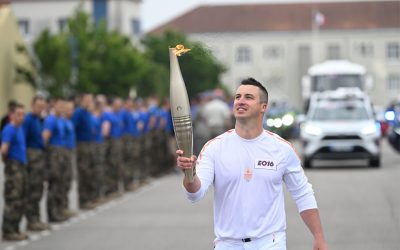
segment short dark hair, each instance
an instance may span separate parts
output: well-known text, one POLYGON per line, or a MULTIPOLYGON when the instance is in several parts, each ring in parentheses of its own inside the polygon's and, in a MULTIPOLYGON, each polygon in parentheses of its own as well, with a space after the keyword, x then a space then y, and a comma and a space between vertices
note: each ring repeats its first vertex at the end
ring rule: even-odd
POLYGON ((15 103, 14 109, 10 112, 13 113, 15 113, 17 109, 24 109, 24 105, 20 103, 15 103))
POLYGON ((14 112, 13 111, 18 103, 16 103, 18 102, 14 100, 10 100, 8 103, 8 109, 10 112, 14 112))
POLYGON ((37 103, 35 102, 41 100, 43 101, 46 101, 45 97, 42 95, 35 95, 32 99, 32 104, 33 104, 37 103))
POLYGON ((264 103, 268 104, 268 92, 266 88, 258 81, 253 78, 250 77, 250 78, 245 79, 241 81, 241 85, 250 85, 258 87, 260 91, 261 102, 266 102, 264 103))

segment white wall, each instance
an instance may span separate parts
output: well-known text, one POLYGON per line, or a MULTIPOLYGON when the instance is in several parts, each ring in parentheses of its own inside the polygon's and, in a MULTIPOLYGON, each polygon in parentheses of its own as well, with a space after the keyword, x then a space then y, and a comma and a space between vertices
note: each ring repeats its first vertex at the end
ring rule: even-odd
POLYGON ((34 41, 34 40, 45 28, 49 28, 51 32, 59 32, 59 27, 58 20, 67 18, 73 14, 75 10, 79 5, 80 2, 84 2, 83 4, 84 10, 90 13, 92 12, 92 5, 91 1, 87 0, 82 1, 78 0, 52 1, 41 1, 12 1, 11 5, 15 15, 18 20, 24 19, 28 20, 29 24, 30 34, 24 37, 25 40, 30 43, 34 41))
MULTIPOLYGON (((233 93, 240 79, 250 76, 254 77, 267 85, 268 89, 271 93, 271 100, 278 100, 287 99, 294 105, 302 105, 301 94, 301 72, 299 72, 298 48, 303 45, 309 46, 312 54, 313 39, 309 31, 302 32, 279 32, 257 33, 215 33, 192 34, 191 37, 204 43, 214 54, 218 59, 228 67, 228 71, 222 76, 222 81, 233 93), (251 48, 252 54, 252 62, 247 64, 240 64, 235 61, 236 49, 240 46, 247 46, 251 48), (275 59, 265 58, 264 53, 264 47, 277 46, 283 48, 283 57, 275 59), (277 85, 270 81, 279 76, 281 80, 277 85)), ((378 105, 387 105, 390 98, 400 94, 389 92, 387 88, 387 79, 389 74, 395 74, 400 75, 400 61, 394 62, 387 61, 386 48, 388 42, 400 42, 400 30, 391 29, 385 30, 362 30, 340 31, 327 31, 321 32, 317 39, 320 52, 320 62, 327 60, 327 48, 329 44, 339 44, 342 58, 364 65, 374 81, 374 86, 369 92, 374 103, 378 105), (368 57, 362 57, 356 52, 355 45, 361 42, 368 42, 372 44, 373 54, 368 57)))

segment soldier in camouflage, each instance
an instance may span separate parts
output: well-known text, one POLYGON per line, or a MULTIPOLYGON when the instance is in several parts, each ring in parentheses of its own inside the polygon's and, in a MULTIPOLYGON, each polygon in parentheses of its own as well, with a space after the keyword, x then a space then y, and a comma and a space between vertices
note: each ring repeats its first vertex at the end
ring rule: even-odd
POLYGON ((27 197, 26 212, 25 214, 28 222, 27 229, 33 231, 40 231, 49 229, 49 225, 41 222, 40 215, 40 201, 43 195, 44 185, 46 173, 46 165, 43 140, 42 137, 43 128, 42 113, 46 107, 46 102, 43 96, 35 96, 32 101, 31 112, 26 115, 23 125, 27 148, 27 156, 28 160, 27 171, 27 197))
POLYGON ((26 162, 27 164, 25 138, 22 126, 21 125, 24 119, 24 109, 22 105, 17 104, 14 110, 10 114, 10 122, 3 128, 2 135, 1 153, 5 166, 4 174, 5 174, 4 200, 5 202, 4 207, 2 231, 3 235, 3 240, 24 240, 28 238, 26 234, 20 232, 19 227, 20 222, 25 211, 26 197, 26 179, 27 175, 26 168, 26 162))

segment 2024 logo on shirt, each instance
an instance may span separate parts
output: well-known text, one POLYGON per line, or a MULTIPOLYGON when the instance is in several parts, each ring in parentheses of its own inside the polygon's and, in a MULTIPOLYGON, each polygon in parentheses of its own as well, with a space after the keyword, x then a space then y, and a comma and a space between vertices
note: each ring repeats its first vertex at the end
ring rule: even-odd
POLYGON ((256 159, 255 162, 254 167, 255 169, 259 169, 272 170, 277 171, 277 165, 274 161, 266 159, 256 159))

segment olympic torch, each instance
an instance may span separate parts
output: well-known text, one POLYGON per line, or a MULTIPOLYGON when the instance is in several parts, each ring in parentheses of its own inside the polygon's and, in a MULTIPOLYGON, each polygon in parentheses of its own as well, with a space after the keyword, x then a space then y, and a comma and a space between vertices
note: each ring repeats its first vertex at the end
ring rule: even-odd
MULTIPOLYGON (((193 153, 193 135, 192 124, 189 100, 185 84, 181 72, 177 56, 180 56, 191 49, 185 49, 183 45, 178 45, 174 48, 169 48, 170 64, 170 95, 171 111, 176 140, 179 149, 183 150, 183 156, 190 158, 193 153)), ((193 176, 194 168, 185 170, 185 176, 188 178, 189 182, 193 182, 193 176)))

